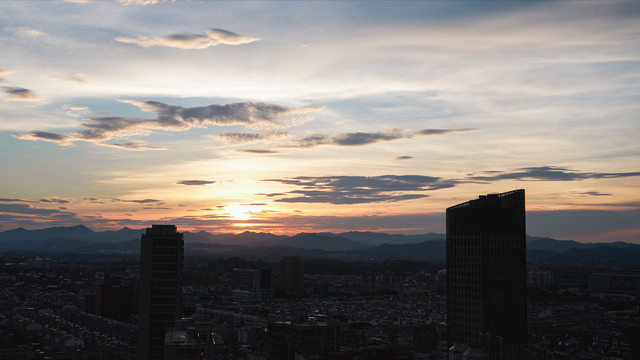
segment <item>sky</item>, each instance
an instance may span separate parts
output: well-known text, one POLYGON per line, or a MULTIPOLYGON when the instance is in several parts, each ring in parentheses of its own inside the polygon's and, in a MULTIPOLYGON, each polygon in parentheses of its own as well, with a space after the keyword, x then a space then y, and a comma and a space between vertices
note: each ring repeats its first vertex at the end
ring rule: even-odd
POLYGON ((486 194, 526 189, 527 234, 588 242, 640 241, 640 3, 608 1, 485 2, 481 1, 305 1, 72 1, 1 1, 0 8, 0 232, 19 227, 30 229, 83 224, 95 230, 148 227, 152 224, 177 224, 180 230, 231 233, 254 231, 276 233, 367 231, 414 234, 445 231, 445 208, 486 194))

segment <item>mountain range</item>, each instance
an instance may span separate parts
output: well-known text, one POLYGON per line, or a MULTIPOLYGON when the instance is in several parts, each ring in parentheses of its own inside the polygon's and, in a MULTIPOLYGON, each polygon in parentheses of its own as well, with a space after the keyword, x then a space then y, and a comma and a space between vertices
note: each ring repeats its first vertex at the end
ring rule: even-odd
MULTIPOLYGON (((212 234, 204 231, 196 232, 185 231, 185 254, 208 254, 219 257, 240 256, 250 258, 275 258, 292 255, 316 258, 329 258, 351 261, 373 261, 396 259, 444 262, 446 254, 445 234, 432 233, 412 235, 352 231, 340 233, 301 233, 291 236, 246 231, 238 234, 212 234)), ((37 230, 28 230, 21 228, 0 232, 0 252, 11 252, 22 251, 37 252, 112 253, 135 254, 139 252, 139 239, 145 229, 132 229, 125 227, 116 231, 94 231, 82 225, 70 227, 55 227, 37 230)), ((527 257, 529 262, 605 262, 616 265, 640 265, 640 245, 622 242, 606 243, 582 243, 571 240, 561 240, 545 237, 535 237, 527 236, 527 257)))

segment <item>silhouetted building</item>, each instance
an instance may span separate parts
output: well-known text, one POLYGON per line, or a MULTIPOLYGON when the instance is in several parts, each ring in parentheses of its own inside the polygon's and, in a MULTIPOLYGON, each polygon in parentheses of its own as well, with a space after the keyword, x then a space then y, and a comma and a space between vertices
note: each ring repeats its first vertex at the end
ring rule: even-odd
POLYGON ((234 268, 232 272, 232 285, 233 289, 258 289, 262 288, 261 283, 262 278, 262 274, 260 270, 256 269, 243 267, 244 268, 234 268))
POLYGON ((290 256, 288 257, 283 257, 279 265, 279 285, 285 296, 300 296, 303 294, 304 284, 304 276, 302 260, 299 256, 290 256))
POLYGON ((490 194, 446 209, 447 247, 447 292, 448 344, 451 349, 450 358, 466 353, 480 358, 486 353, 493 359, 521 359, 527 343, 526 258, 525 199, 524 189, 498 194, 490 194))
POLYGON ((261 269, 260 272, 261 272, 260 287, 262 289, 272 289, 271 274, 272 273, 271 269, 261 269))
POLYGON ((140 263, 139 306, 138 314, 139 324, 139 329, 137 355, 138 359, 162 359, 166 328, 174 326, 175 320, 181 317, 182 278, 183 262, 183 234, 178 232, 175 225, 152 225, 141 237, 140 263))
POLYGON ((274 295, 274 291, 271 287, 271 269, 257 269, 242 267, 244 268, 234 268, 231 275, 232 277, 232 289, 233 287, 232 297, 234 300, 247 301, 252 301, 256 300, 260 301, 265 300, 272 299, 274 295))
POLYGON ((589 289, 591 296, 596 296, 602 298, 622 299, 633 300, 638 296, 640 296, 640 271, 611 270, 606 272, 601 272, 592 274, 589 279, 589 289))

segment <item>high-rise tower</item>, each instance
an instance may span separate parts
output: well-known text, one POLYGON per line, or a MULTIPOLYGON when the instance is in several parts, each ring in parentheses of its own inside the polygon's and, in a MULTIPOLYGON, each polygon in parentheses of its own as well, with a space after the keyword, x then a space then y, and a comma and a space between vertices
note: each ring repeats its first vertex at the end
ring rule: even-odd
POLYGON ((139 302, 138 319, 139 325, 137 359, 162 359, 166 329, 174 325, 175 320, 181 316, 182 279, 183 263, 183 234, 178 232, 175 225, 152 225, 141 237, 139 302))
POLYGON ((457 346, 455 350, 459 351, 466 346, 483 349, 493 359, 521 359, 526 345, 527 335, 525 195, 524 190, 516 190, 500 194, 491 194, 463 203, 451 207, 446 210, 447 248, 447 296, 448 342, 449 347, 457 346))
POLYGON ((286 256, 281 259, 279 266, 279 276, 280 284, 285 296, 300 296, 303 294, 304 284, 304 276, 302 260, 299 256, 286 256))

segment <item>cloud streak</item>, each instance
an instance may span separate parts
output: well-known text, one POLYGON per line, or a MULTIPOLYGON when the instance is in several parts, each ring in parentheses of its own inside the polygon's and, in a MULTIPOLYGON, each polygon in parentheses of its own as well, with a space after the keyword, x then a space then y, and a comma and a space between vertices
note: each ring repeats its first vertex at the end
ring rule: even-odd
POLYGON ((50 198, 40 199, 39 202, 44 203, 51 203, 64 204, 68 204, 74 199, 68 200, 70 199, 65 199, 54 197, 48 197, 50 198))
POLYGON ((640 172, 601 173, 595 172, 581 172, 562 167, 550 166, 541 166, 537 167, 531 167, 521 168, 506 172, 498 171, 494 171, 486 172, 482 175, 470 176, 469 179, 479 181, 515 180, 528 181, 572 181, 590 179, 617 178, 631 177, 640 176, 640 172))
POLYGON ((23 199, 11 198, 0 198, 0 202, 21 202, 34 203, 38 201, 36 201, 23 199))
POLYGON ((203 180, 180 180, 182 181, 178 181, 176 184, 182 185, 195 186, 199 186, 211 184, 215 183, 215 181, 203 180))
POLYGON ((35 92, 29 89, 17 87, 3 87, 5 93, 9 95, 9 97, 7 100, 30 101, 40 100, 39 98, 35 93, 35 92))
POLYGON ((62 146, 68 146, 72 145, 72 141, 73 137, 61 134, 54 133, 41 131, 32 131, 27 134, 23 134, 15 133, 12 135, 16 138, 23 140, 31 140, 33 141, 38 140, 45 141, 54 142, 62 146))
POLYGON ((236 152, 246 153, 253 154, 275 154, 279 153, 278 151, 259 149, 237 149, 236 152))
POLYGON ((422 136, 443 135, 453 133, 463 133, 477 130, 470 128, 462 128, 460 129, 428 129, 417 131, 411 131, 399 129, 395 129, 385 132, 368 133, 362 132, 346 133, 334 135, 317 134, 308 136, 301 139, 294 139, 288 144, 282 145, 282 147, 301 148, 311 148, 322 145, 347 146, 360 146, 372 144, 380 142, 414 138, 418 136, 422 136))
POLYGON ((67 214, 72 214, 55 209, 49 209, 37 208, 30 205, 18 204, 0 204, 0 212, 5 213, 9 213, 29 215, 44 215, 67 214))
POLYGON ((166 150, 166 148, 157 146, 149 146, 144 143, 140 142, 127 142, 125 143, 98 143, 99 145, 108 147, 112 147, 120 149, 132 150, 136 151, 151 150, 166 150))
POLYGON ((142 37, 138 38, 120 37, 114 39, 119 42, 136 45, 145 48, 150 47, 161 46, 186 50, 195 49, 204 49, 220 45, 234 45, 234 46, 251 43, 261 39, 246 36, 242 36, 227 30, 211 28, 206 30, 203 34, 194 34, 188 33, 176 34, 160 37, 142 37))
POLYGON ((436 177, 416 175, 385 175, 372 177, 362 176, 301 177, 278 179, 264 179, 264 181, 278 182, 282 184, 297 186, 301 189, 288 192, 284 194, 279 193, 263 194, 269 197, 276 197, 276 202, 350 204, 381 202, 394 202, 428 197, 423 192, 453 187, 457 183, 452 180, 447 180, 436 177))
MULTIPOLYGON (((120 3, 127 6, 132 5, 139 5, 143 6, 150 5, 154 5, 160 2, 166 2, 169 0, 118 0, 116 1, 120 3)), ((81 0, 83 2, 88 0, 81 0)), ((79 0, 75 0, 73 1, 77 1, 79 0)), ((173 1, 175 0, 170 0, 173 1)))
MULTIPOLYGON (((301 176, 292 178, 264 179, 262 181, 276 182, 297 187, 298 189, 287 192, 255 194, 274 198, 276 202, 307 203, 351 204, 381 202, 394 202, 421 198, 429 196, 423 192, 450 188, 466 183, 491 182, 505 180, 534 181, 579 181, 587 179, 595 179, 618 178, 640 176, 640 172, 614 173, 581 172, 553 166, 525 167, 512 171, 486 171, 486 175, 476 176, 472 175, 459 179, 445 179, 438 177, 415 175, 389 175, 368 177, 364 176, 337 176, 315 177, 301 176)), ((599 196, 609 196, 609 194, 590 191, 578 195, 599 196)))
MULTIPOLYGON (((39 131, 32 131, 26 134, 13 134, 16 138, 26 140, 39 140, 56 142, 64 146, 70 145, 75 141, 87 141, 96 143, 100 145, 130 150, 158 150, 162 147, 148 146, 139 142, 111 143, 107 141, 117 138, 148 135, 155 130, 180 131, 211 126, 222 126, 241 125, 248 128, 261 129, 284 128, 296 126, 312 119, 305 114, 318 110, 319 106, 307 106, 295 108, 286 107, 273 104, 244 102, 221 105, 216 104, 198 107, 187 107, 154 101, 142 101, 126 100, 125 102, 136 106, 143 111, 157 113, 157 117, 148 119, 129 117, 106 117, 86 118, 79 131, 69 134, 61 134, 39 131)), ((281 133, 276 132, 271 135, 259 135, 262 136, 275 136, 281 133)), ((226 136, 230 139, 240 137, 236 135, 226 136)))
POLYGON ((278 132, 254 133, 246 133, 232 132, 210 135, 208 137, 216 139, 220 139, 230 144, 234 145, 250 143, 258 142, 260 141, 289 136, 289 133, 285 131, 278 132))
POLYGON ((23 34, 25 34, 31 36, 43 36, 47 34, 40 30, 24 27, 23 28, 19 28, 18 31, 23 34))
POLYGON ((151 199, 138 199, 128 200, 116 198, 111 198, 113 199, 109 199, 113 202, 117 202, 136 203, 142 204, 155 203, 161 203, 161 200, 151 199))
POLYGON ((72 83, 83 84, 87 83, 87 80, 85 79, 83 74, 79 73, 69 73, 69 74, 62 76, 52 76, 53 79, 63 82, 68 82, 72 83))

